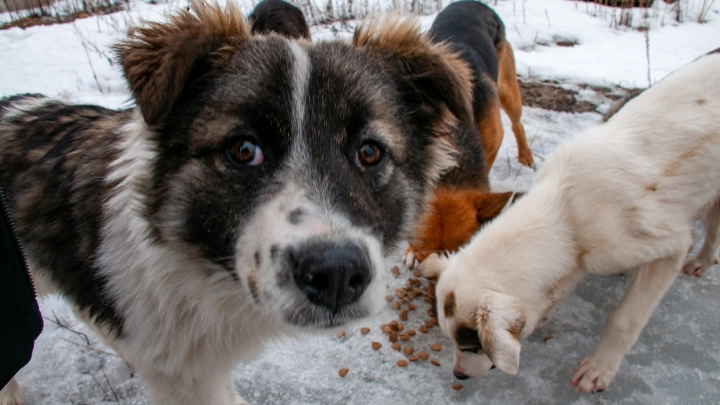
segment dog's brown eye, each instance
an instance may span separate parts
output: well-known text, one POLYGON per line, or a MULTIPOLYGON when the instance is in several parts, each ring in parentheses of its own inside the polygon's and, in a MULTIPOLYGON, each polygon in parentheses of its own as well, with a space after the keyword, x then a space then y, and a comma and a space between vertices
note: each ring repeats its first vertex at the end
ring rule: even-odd
POLYGON ((366 142, 360 147, 356 153, 355 158, 355 163, 359 166, 373 166, 378 164, 381 160, 383 156, 383 152, 381 148, 374 143, 366 142))
POLYGON ((249 139, 242 139, 232 144, 227 151, 229 158, 235 163, 246 166, 257 166, 263 163, 264 159, 264 155, 260 147, 249 139))

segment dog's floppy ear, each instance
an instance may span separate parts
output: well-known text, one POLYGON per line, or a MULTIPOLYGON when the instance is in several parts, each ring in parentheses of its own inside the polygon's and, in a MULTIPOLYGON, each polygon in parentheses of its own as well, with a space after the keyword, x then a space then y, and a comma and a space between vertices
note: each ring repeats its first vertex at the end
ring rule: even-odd
POLYGON ((510 192, 495 193, 491 192, 477 195, 474 203, 477 210, 476 215, 478 223, 484 223, 498 216, 508 208, 519 196, 523 195, 522 193, 510 192))
POLYGON ((150 23, 145 26, 131 29, 128 38, 114 47, 133 96, 147 124, 153 126, 161 124, 177 99, 193 76, 203 74, 198 70, 205 70, 214 64, 220 64, 231 57, 250 35, 248 25, 238 8, 230 0, 224 10, 216 4, 206 4, 199 1, 191 1, 192 12, 183 10, 170 17, 168 23, 150 23))
POLYGON ((412 121, 427 126, 438 136, 450 135, 457 126, 457 120, 470 124, 473 120, 472 99, 472 76, 469 67, 457 54, 449 50, 446 45, 433 43, 428 36, 422 34, 414 18, 402 18, 398 15, 393 14, 382 19, 372 19, 365 22, 354 32, 353 42, 355 46, 367 49, 377 54, 391 70, 394 77, 398 80, 400 92, 406 104, 411 107, 412 121))
POLYGON ((526 320, 519 310, 516 300, 508 295, 496 292, 487 292, 481 297, 477 314, 479 335, 482 347, 485 353, 501 371, 513 375, 518 373, 521 347, 520 338, 521 332, 526 320))

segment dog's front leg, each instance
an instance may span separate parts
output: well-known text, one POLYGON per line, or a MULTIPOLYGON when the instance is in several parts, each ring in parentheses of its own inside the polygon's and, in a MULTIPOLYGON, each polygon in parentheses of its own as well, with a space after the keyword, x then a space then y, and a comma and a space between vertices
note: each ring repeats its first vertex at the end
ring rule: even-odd
POLYGON ((633 273, 629 286, 619 305, 608 318, 606 327, 598 344, 591 354, 579 363, 571 379, 571 385, 575 386, 580 392, 592 392, 605 390, 617 372, 626 352, 633 346, 658 304, 677 276, 681 268, 682 256, 677 256, 654 261, 641 267, 633 273))
POLYGON ((720 264, 717 257, 718 249, 720 246, 720 198, 713 203, 708 208, 702 217, 702 220, 706 236, 704 244, 698 253, 694 258, 687 261, 683 267, 683 272, 688 275, 700 277, 715 264, 720 264))
POLYGON ((148 384, 150 393, 150 404, 155 405, 249 405, 247 401, 240 397, 234 388, 230 371, 223 373, 217 373, 189 376, 169 376, 142 372, 144 379, 148 384))

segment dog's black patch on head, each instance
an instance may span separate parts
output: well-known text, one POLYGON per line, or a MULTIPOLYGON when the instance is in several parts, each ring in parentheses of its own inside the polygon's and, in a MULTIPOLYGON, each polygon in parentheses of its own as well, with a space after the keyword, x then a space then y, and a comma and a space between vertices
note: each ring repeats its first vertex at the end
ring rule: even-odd
POLYGON ((292 211, 288 214, 288 221, 292 224, 296 225, 302 222, 304 214, 304 212, 301 208, 297 208, 292 211))
POLYGON ((458 349, 464 352, 471 352, 476 353, 480 350, 482 350, 482 346, 479 337, 478 330, 465 326, 461 326, 456 329, 454 338, 458 349))
POLYGON ((275 176, 288 152, 292 139, 292 92, 293 58, 285 40, 278 36, 257 41, 234 56, 219 75, 206 75, 182 92, 168 116, 168 121, 158 133, 159 156, 153 174, 153 185, 156 191, 151 202, 153 211, 160 213, 166 232, 177 235, 188 244, 200 250, 202 257, 224 266, 228 271, 235 271, 233 258, 242 223, 247 223, 255 208, 265 201, 279 183, 275 176), (232 145, 248 140, 264 155, 263 162, 255 166, 245 165, 233 161, 228 151, 232 145), (185 212, 177 211, 174 201, 184 201, 185 212), (165 214, 163 208, 168 206, 174 207, 165 214))
MULTIPOLYGON (((393 78, 385 74, 377 64, 342 43, 324 43, 317 46, 309 53, 312 69, 309 81, 304 132, 307 136, 309 156, 308 175, 309 189, 328 190, 324 195, 317 194, 308 196, 323 206, 328 202, 318 200, 327 196, 331 198, 332 205, 347 215, 354 225, 367 228, 384 242, 386 248, 394 245, 398 242, 405 218, 404 213, 407 208, 408 202, 402 186, 408 182, 400 180, 399 162, 393 162, 394 155, 385 137, 390 136, 409 140, 411 146, 414 138, 409 135, 410 128, 400 127, 398 133, 388 134, 378 133, 377 126, 386 123, 401 124, 402 111, 398 108, 398 97, 392 86, 393 78), (382 157, 377 164, 369 166, 357 166, 356 155, 360 148, 369 141, 382 150, 382 157)), ((417 167, 425 167, 425 162, 417 167)))

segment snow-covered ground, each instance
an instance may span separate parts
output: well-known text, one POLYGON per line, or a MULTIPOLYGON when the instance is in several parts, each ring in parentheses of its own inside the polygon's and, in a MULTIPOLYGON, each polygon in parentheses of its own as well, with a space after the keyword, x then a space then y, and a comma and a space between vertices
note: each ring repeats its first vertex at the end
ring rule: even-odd
MULTIPOLYGON (((337 338, 337 330, 298 339, 274 342, 253 362, 237 366, 234 373, 236 389, 247 399, 256 404, 423 404, 468 403, 511 404, 720 404, 720 270, 716 267, 699 280, 681 275, 656 312, 635 347, 630 351, 609 391, 596 394, 577 394, 568 384, 576 363, 590 352, 599 338, 606 316, 619 301, 627 283, 626 277, 589 278, 578 287, 545 327, 524 342, 519 375, 510 377, 496 370, 480 380, 462 382, 464 389, 453 391, 451 346, 436 326, 426 334, 420 332, 408 342, 417 350, 427 350, 440 367, 421 360, 401 369, 395 362, 408 356, 393 350, 379 326, 399 317, 389 304, 380 315, 346 327, 344 338, 337 338), (441 352, 429 351, 430 343, 441 343, 441 352), (337 373, 342 367, 351 370, 343 379, 337 373), (376 352, 370 347, 373 340, 383 344, 376 352), (372 328, 367 335, 360 334, 360 327, 372 328)), ((646 31, 614 26, 618 17, 612 9, 582 2, 562 0, 502 0, 491 3, 507 24, 507 36, 515 50, 518 72, 524 79, 553 79, 570 86, 584 83, 603 86, 647 87, 677 68, 720 45, 720 4, 713 4, 706 24, 693 22, 699 1, 679 0, 687 10, 685 23, 675 23, 671 6, 658 0, 650 11, 635 11, 633 27, 649 27, 646 31), (557 42, 576 42, 572 47, 557 46, 557 42)), ((160 20, 171 9, 186 5, 181 1, 162 4, 132 3, 132 11, 78 20, 69 24, 0 31, 0 96, 26 92, 39 92, 73 101, 115 107, 128 106, 129 95, 108 47, 123 35, 128 25, 143 19, 160 20)), ((146 404, 147 392, 138 378, 133 378, 127 365, 104 346, 75 318, 66 303, 57 297, 41 299, 41 309, 46 319, 45 330, 38 340, 33 360, 18 376, 27 404, 146 404)), ((538 166, 561 143, 602 120, 599 113, 571 114, 526 107, 522 118, 538 166)), ((510 135, 506 137, 490 177, 496 190, 527 190, 532 184, 534 173, 517 165, 515 139, 510 135)), ((315 40, 349 37, 356 22, 311 28, 315 40)), ((414 329, 425 319, 429 305, 419 299, 405 326, 414 329)), ((409 273, 403 268, 399 279, 388 274, 388 295, 404 283, 409 273)), ((428 28, 432 22, 433 16, 421 16, 421 24, 428 28)), ((400 261, 398 252, 388 261, 388 268, 400 261)), ((253 4, 246 1, 243 7, 248 11, 253 4)), ((584 93, 586 99, 600 96, 584 93)), ((506 133, 512 134, 506 120, 506 133)))

